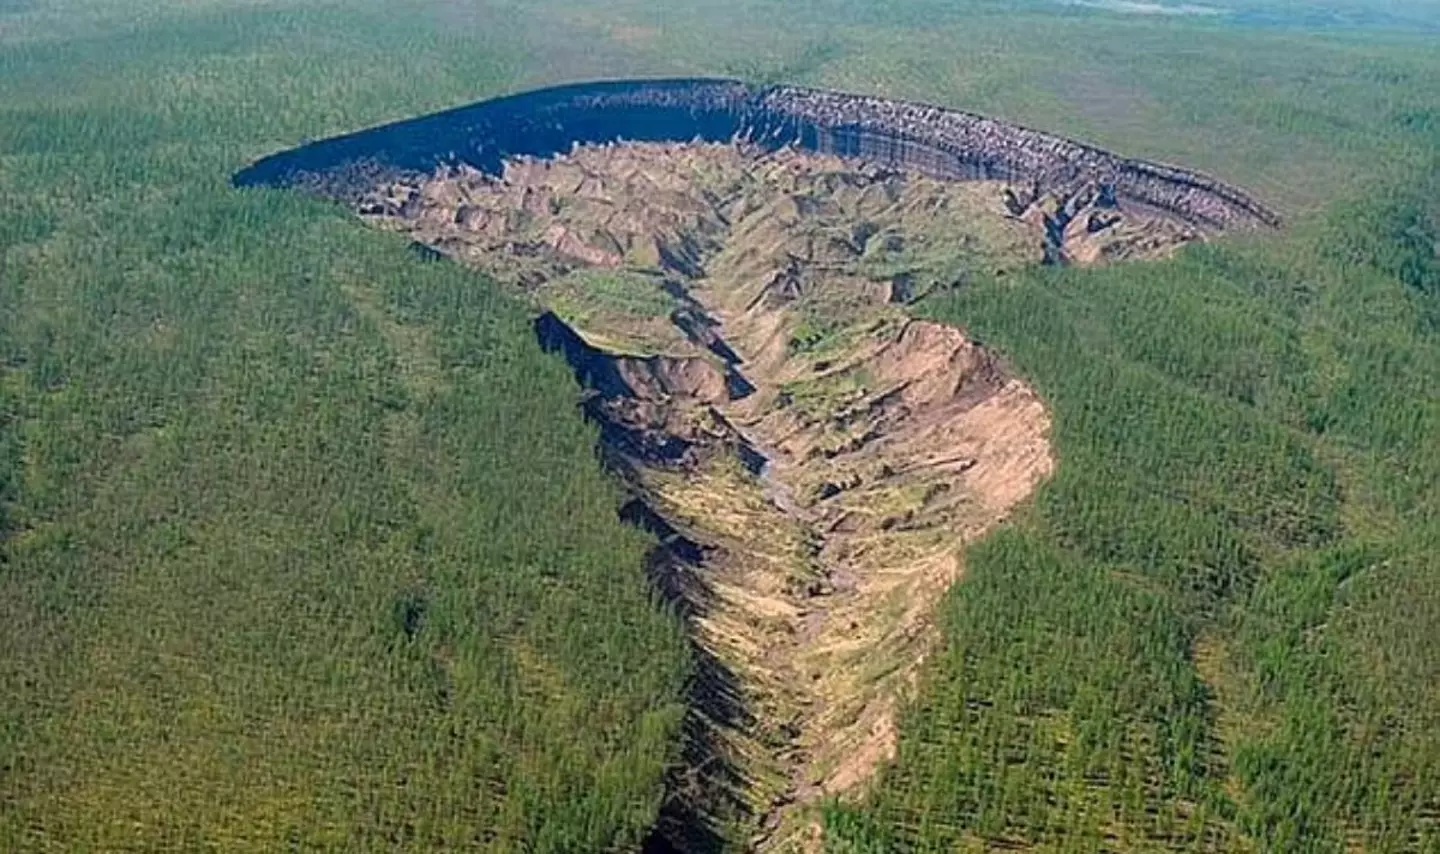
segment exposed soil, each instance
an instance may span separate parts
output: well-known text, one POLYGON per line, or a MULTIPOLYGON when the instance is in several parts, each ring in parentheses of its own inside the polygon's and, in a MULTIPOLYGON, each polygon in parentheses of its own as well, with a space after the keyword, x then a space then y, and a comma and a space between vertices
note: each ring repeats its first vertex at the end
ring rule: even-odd
POLYGON ((637 496, 626 515, 656 532, 667 545, 656 557, 657 583, 684 606, 700 651, 733 699, 696 698, 703 764, 676 785, 691 812, 671 828, 674 847, 691 850, 697 809, 722 834, 748 848, 802 847, 814 838, 808 806, 861 785, 895 752, 895 710, 936 639, 935 605, 961 574, 959 549, 1005 517, 1052 469, 1046 409, 1035 394, 960 330, 907 317, 905 303, 978 276, 999 276, 1052 256, 1092 260, 1167 250, 1198 235, 1162 217, 1124 212, 1098 191, 1059 196, 993 182, 951 183, 790 151, 768 154, 736 144, 649 145, 580 147, 559 160, 512 160, 498 179, 462 167, 383 186, 359 200, 361 214, 523 288, 548 311, 536 325, 546 345, 564 351, 591 394, 586 407, 602 422, 611 459, 637 496))

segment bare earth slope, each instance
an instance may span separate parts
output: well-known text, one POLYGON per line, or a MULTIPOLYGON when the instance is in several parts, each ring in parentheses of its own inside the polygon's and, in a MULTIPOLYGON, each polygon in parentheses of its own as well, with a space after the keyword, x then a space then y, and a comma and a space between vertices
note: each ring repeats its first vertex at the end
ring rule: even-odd
POLYGON ((608 447, 637 497, 629 512, 667 539, 655 567, 660 583, 686 605, 701 652, 739 697, 696 697, 707 761, 676 791, 703 802, 716 828, 747 847, 788 847, 808 840, 805 806, 863 783, 894 750, 895 707, 936 638, 932 618, 938 599, 960 575, 959 548, 1003 519, 1052 469, 1046 409, 1031 389, 1005 372, 993 355, 955 329, 907 318, 902 304, 927 290, 1041 261, 1048 250, 1046 220, 1071 205, 1071 219, 1106 216, 1074 241, 1101 256, 1170 247, 1195 235, 1167 220, 1130 216, 1098 199, 1028 198, 996 182, 950 183, 789 151, 766 155, 737 145, 581 147, 567 158, 510 162, 498 180, 465 168, 379 188, 359 201, 362 214, 527 290, 549 311, 539 326, 548 343, 564 350, 593 394, 589 406, 607 427, 608 447))

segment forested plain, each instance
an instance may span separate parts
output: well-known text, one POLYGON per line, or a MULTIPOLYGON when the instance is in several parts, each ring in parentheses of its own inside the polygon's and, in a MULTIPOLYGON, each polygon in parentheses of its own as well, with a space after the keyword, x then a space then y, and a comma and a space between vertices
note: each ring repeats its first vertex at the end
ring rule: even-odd
POLYGON ((982 111, 1142 155, 1198 166, 1254 190, 1287 214, 1284 233, 1233 238, 1165 260, 1094 270, 1048 270, 937 293, 917 308, 995 346, 1053 407, 1058 474, 1012 523, 972 548, 942 614, 944 637, 902 719, 899 754, 866 797, 827 810, 828 843, 835 851, 1066 850, 1428 851, 1440 847, 1440 218, 1440 52, 1433 37, 1389 32, 1330 32, 995 3, 523 3, 173 3, 0 1, 0 848, 7 850, 634 850, 654 823, 681 749, 684 703, 693 665, 681 624, 648 588, 644 558, 652 542, 616 519, 620 488, 602 471, 567 368, 535 345, 527 310, 481 276, 424 257, 329 206, 277 191, 234 191, 227 177, 254 157, 313 138, 559 80, 626 74, 734 74, 900 96, 982 111))

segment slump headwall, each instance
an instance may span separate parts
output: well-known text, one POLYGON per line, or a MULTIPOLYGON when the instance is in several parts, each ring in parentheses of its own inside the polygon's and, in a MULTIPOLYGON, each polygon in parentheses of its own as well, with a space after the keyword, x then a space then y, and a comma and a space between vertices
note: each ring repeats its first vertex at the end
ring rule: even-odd
POLYGON ((569 152, 574 145, 622 141, 669 142, 746 140, 773 150, 790 145, 815 152, 850 156, 947 180, 1001 179, 1051 190, 1096 183, 1119 199, 1158 208, 1195 225, 1209 228, 1279 226, 1279 216, 1242 191, 1194 171, 1120 156, 1089 145, 969 113, 915 103, 786 86, 762 88, 723 78, 585 82, 513 95, 307 144, 260 160, 234 176, 236 186, 310 186, 335 196, 370 188, 374 177, 399 172, 429 173, 446 164, 463 163, 496 175, 505 159, 522 155, 546 157, 569 152))

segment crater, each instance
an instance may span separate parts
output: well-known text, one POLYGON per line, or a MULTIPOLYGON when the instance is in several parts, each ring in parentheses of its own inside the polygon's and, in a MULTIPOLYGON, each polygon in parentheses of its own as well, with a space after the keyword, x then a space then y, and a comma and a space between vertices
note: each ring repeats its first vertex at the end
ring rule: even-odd
POLYGON ((690 625, 698 664, 684 749, 651 850, 818 848, 817 804, 858 792, 896 749, 896 714, 938 637, 934 617, 940 598, 963 575, 961 549, 1013 513, 1055 469, 1044 402, 992 352, 960 330, 910 316, 909 306, 932 295, 1038 264, 1092 264, 1161 256, 1227 229, 1275 228, 1279 218, 1244 192, 1188 170, 1120 157, 1090 146, 966 113, 915 104, 783 86, 760 88, 722 79, 589 83, 518 95, 312 144, 262 160, 234 177, 238 185, 290 186, 340 201, 376 227, 400 232, 422 248, 484 271, 534 302, 538 340, 573 366, 587 413, 601 425, 605 458, 631 491, 621 516, 657 536, 650 576, 690 625))

